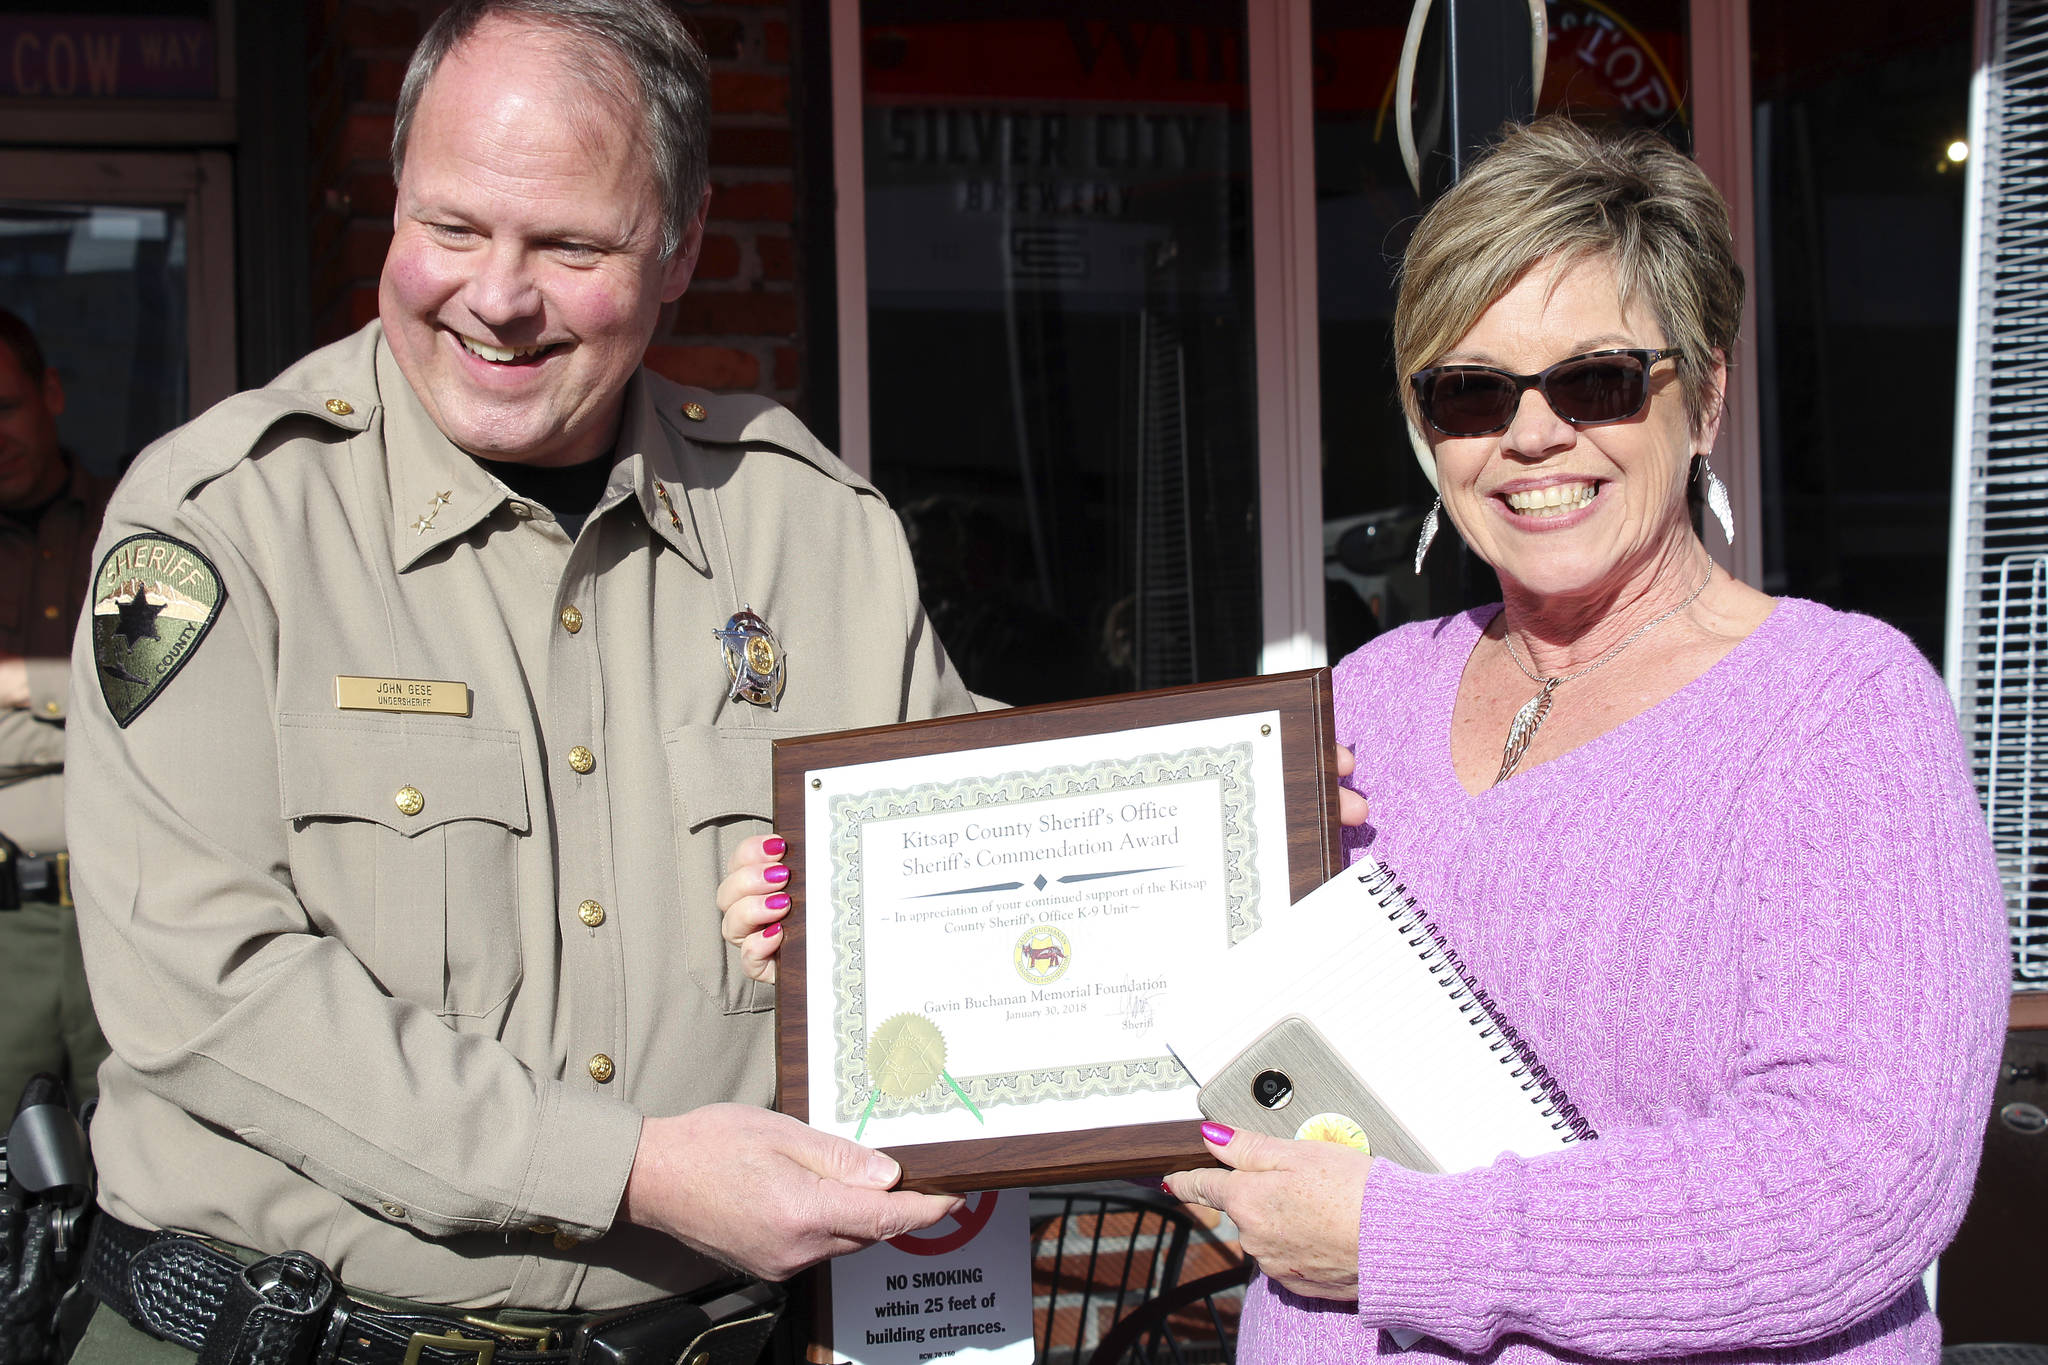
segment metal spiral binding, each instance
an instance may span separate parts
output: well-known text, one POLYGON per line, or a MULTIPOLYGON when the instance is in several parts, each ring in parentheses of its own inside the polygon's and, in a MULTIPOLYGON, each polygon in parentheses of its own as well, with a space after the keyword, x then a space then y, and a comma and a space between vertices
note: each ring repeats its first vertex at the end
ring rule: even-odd
POLYGON ((1361 885, 1379 904, 1449 996, 1505 1066, 1512 1066, 1511 1076, 1523 1082, 1521 1089, 1540 1095, 1543 1116, 1552 1120, 1552 1128, 1565 1133, 1565 1142, 1589 1141, 1599 1136, 1590 1120, 1571 1102, 1563 1086, 1534 1056, 1435 924, 1388 867, 1369 858, 1370 870, 1360 875, 1361 885))

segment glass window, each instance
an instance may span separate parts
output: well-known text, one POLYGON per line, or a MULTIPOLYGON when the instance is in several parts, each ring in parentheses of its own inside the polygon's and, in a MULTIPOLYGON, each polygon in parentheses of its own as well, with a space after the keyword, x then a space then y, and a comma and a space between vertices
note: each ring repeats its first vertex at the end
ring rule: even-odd
POLYGON ((1932 660, 1941 660, 1945 612, 1958 316, 1966 176, 1948 148, 1966 137, 1973 19, 1969 6, 1925 6, 1897 0, 1812 0, 1800 5, 1751 3, 1756 201, 1756 274, 1751 291, 1756 320, 1765 588, 1880 616, 1908 633, 1932 660))
POLYGON ((1082 8, 1046 0, 962 6, 937 0, 867 0, 861 6, 872 476, 903 517, 936 629, 972 688, 1007 701, 1025 703, 1254 673, 1261 645, 1243 5, 1202 0, 1114 0, 1082 8))
MULTIPOLYGON (((1329 656, 1334 661, 1384 629, 1499 597, 1493 574, 1445 529, 1420 577, 1411 570, 1420 522, 1435 497, 1412 452, 1396 396, 1391 340, 1395 271, 1422 205, 1411 188, 1398 150, 1392 106, 1398 63, 1410 10, 1409 0, 1315 0, 1312 11, 1322 407, 1326 624, 1329 656)), ((1549 42, 1539 110, 1655 128, 1689 148, 1684 104, 1685 0, 1556 0, 1548 6, 1549 42)), ((1419 138, 1425 132, 1433 92, 1426 74, 1417 80, 1419 138)))
POLYGON ((35 330, 48 360, 65 383, 68 402, 58 424, 63 443, 96 472, 112 472, 151 440, 186 419, 189 395, 185 211, 167 206, 71 205, 0 200, 0 304, 17 313, 35 330))

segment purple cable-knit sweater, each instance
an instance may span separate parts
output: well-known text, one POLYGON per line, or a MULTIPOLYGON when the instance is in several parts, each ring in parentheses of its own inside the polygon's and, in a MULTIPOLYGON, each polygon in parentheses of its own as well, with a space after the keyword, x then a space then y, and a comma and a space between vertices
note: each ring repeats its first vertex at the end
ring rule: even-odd
POLYGON ((1346 838, 1396 870, 1600 1134, 1591 1144, 1456 1175, 1420 1175, 1378 1160, 1363 1194, 1357 1304, 1297 1299, 1260 1278, 1246 1299, 1241 1362, 1367 1360, 1383 1353, 1484 1359, 1506 1365, 1565 1357, 1708 1357, 1732 1361, 1936 1362, 1941 1338, 1919 1279, 1955 1230, 1969 1198, 2007 1013, 2008 965, 2001 891, 1950 702, 1935 675, 1904 636, 1876 621, 1791 598, 1702 678, 1611 732, 1473 797, 1450 766, 1450 718, 1461 670, 1495 607, 1391 631, 1335 669, 1337 737, 1358 755, 1352 785, 1371 802, 1370 823, 1346 838), (1379 1331, 1396 1325, 1428 1338, 1400 1354, 1379 1331))

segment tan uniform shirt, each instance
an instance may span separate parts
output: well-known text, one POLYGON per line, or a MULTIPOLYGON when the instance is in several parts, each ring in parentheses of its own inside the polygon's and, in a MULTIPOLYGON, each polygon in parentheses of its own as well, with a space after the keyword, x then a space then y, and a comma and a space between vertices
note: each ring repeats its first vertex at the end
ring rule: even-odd
POLYGON ((773 737, 944 714, 972 706, 923 616, 904 539, 886 503, 772 402, 687 391, 643 370, 629 387, 611 484, 573 546, 546 510, 521 502, 439 434, 372 326, 202 417, 145 453, 111 506, 101 551, 142 530, 177 537, 213 563, 227 592, 218 620, 159 694, 122 729, 94 688, 90 625, 78 639, 71 803, 82 935, 113 1058, 94 1132, 105 1206, 122 1219, 322 1256, 351 1287, 451 1304, 549 1309, 620 1306, 702 1283, 710 1267, 675 1243, 613 1221, 645 1114, 671 1114, 717 1100, 771 1101, 772 990, 746 980, 721 936, 714 892, 733 844, 767 828, 773 737), (734 700, 716 631, 749 603, 780 638, 788 673, 779 711, 734 700), (469 717, 338 710, 336 675, 460 681, 472 691, 469 717))
POLYGON ((49 855, 66 849, 63 831, 63 764, 72 638, 92 565, 91 551, 114 481, 89 473, 73 459, 70 479, 62 493, 30 519, 0 511, 0 650, 26 659, 30 697, 28 708, 0 707, 0 831, 30 854, 49 855))

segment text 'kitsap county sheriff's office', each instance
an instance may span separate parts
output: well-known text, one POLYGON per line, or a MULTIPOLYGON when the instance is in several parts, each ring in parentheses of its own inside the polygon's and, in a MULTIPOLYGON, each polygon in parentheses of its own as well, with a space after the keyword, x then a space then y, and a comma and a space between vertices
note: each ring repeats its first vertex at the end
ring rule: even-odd
POLYGON ((940 832, 918 829, 903 831, 903 874, 916 876, 1134 850, 1170 848, 1181 843, 1181 827, 1150 831, 1141 827, 1176 820, 1180 806, 1145 799, 1115 807, 1099 805, 1067 816, 1049 812, 1034 819, 992 824, 969 823, 956 830, 940 832), (1050 834, 1069 835, 1083 831, 1102 831, 1101 838, 1064 837, 1053 845, 999 846, 1050 834))

